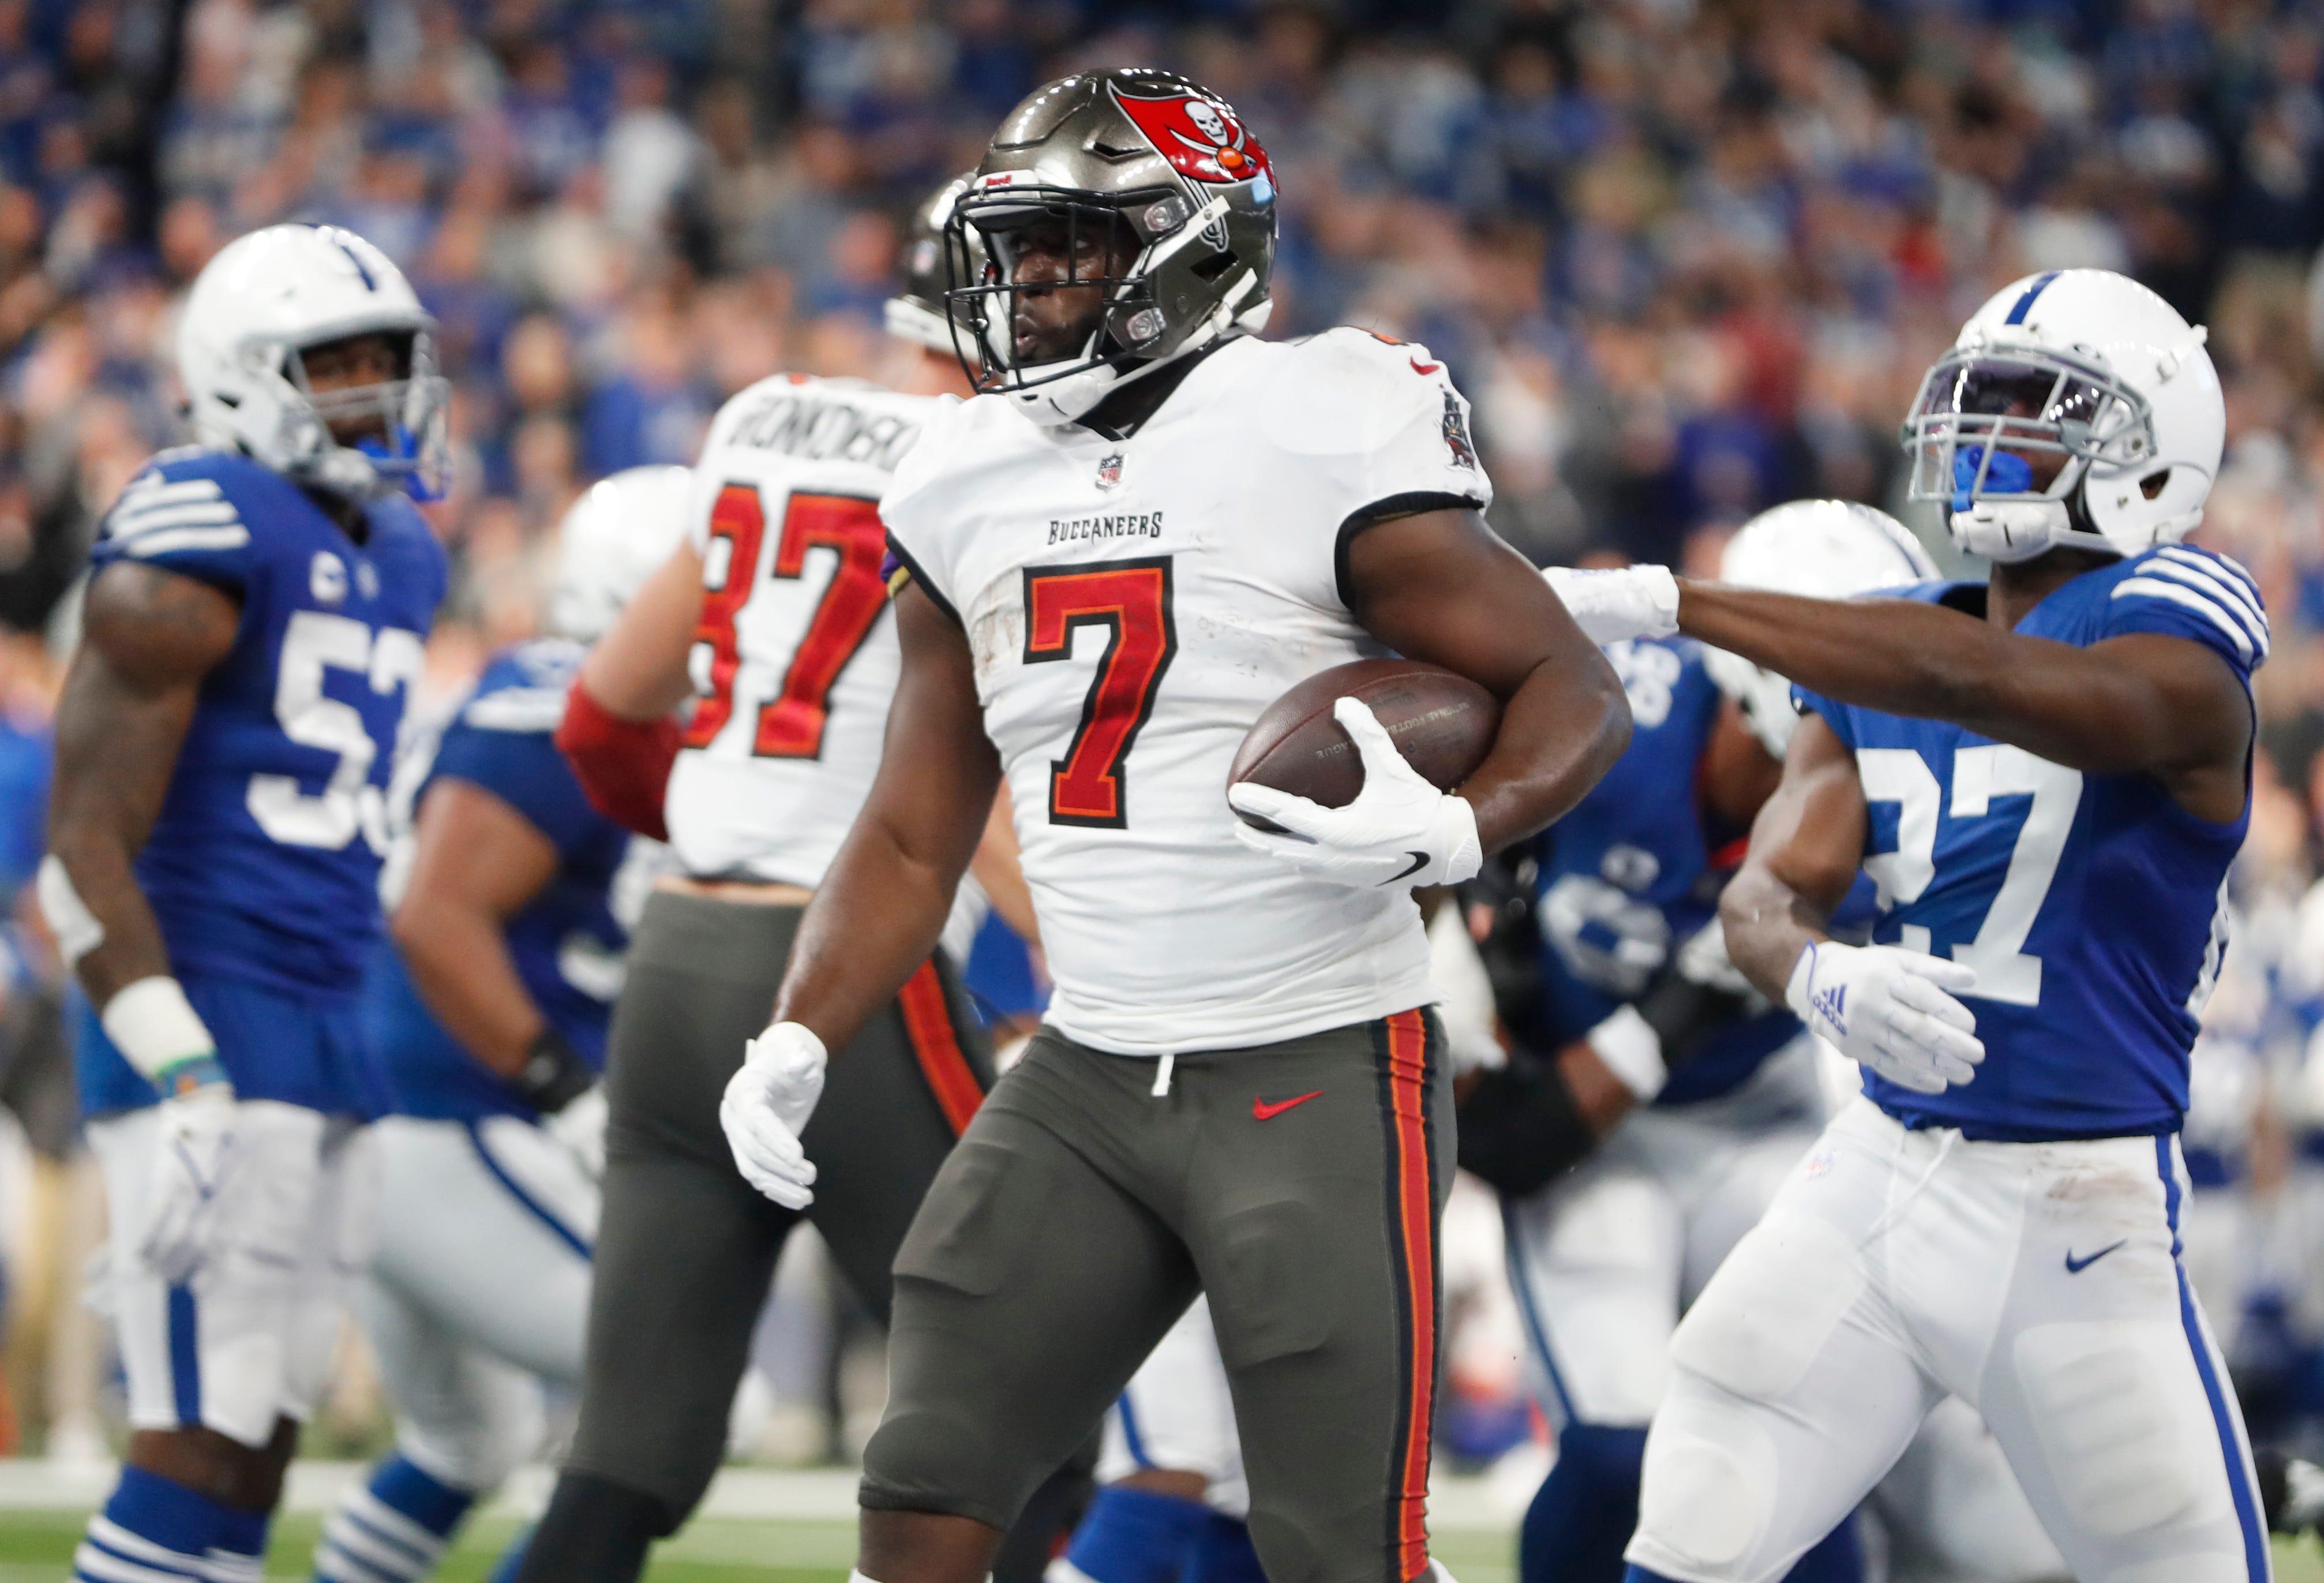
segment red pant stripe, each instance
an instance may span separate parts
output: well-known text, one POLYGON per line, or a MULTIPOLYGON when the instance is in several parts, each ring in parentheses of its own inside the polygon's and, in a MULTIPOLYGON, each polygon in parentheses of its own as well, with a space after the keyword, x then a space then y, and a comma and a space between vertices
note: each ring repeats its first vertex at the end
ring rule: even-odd
POLYGON ((1402 1443, 1395 1449, 1391 1489, 1391 1534, 1397 1579, 1411 1579, 1429 1565, 1425 1507, 1430 1464, 1437 1344, 1437 1273, 1434 1235, 1434 1190, 1425 1112, 1428 1058, 1426 1020, 1422 1013, 1411 1010, 1387 1018, 1397 1272, 1409 1327, 1406 1371, 1410 1394, 1404 1415, 1402 1443))
POLYGON ((898 1000, 908 1040, 920 1069, 955 1137, 963 1134, 984 1097, 983 1090, 961 1048, 944 987, 933 960, 923 964, 899 992, 898 1000))

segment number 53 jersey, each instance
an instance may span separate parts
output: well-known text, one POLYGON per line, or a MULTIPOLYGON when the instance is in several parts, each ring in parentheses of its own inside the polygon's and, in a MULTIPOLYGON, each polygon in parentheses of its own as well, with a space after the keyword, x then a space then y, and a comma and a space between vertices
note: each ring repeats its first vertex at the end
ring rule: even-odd
POLYGON ((1129 1055, 1242 1048, 1378 1017, 1434 1001, 1419 914, 1406 889, 1354 890, 1309 878, 1237 841, 1224 786, 1239 743, 1267 706, 1305 677, 1383 651, 1350 613, 1343 585, 1347 543, 1366 523, 1399 513, 1488 504, 1491 493, 1469 441, 1465 405, 1427 350, 1342 329, 1296 344, 1233 339, 1195 365, 1152 417, 1124 440, 1078 425, 1039 429, 993 396, 947 408, 903 466, 882 509, 898 560, 967 634, 986 729, 1002 761, 1055 993, 1047 1021, 1075 1041, 1129 1055))
POLYGON ((157 455, 109 511, 91 558, 97 574, 116 562, 158 567, 220 588, 241 606, 236 641, 205 680, 163 804, 134 869, 157 918, 173 968, 180 976, 214 974, 296 994, 354 992, 381 928, 375 884, 387 840, 385 793, 410 692, 423 672, 424 640, 447 585, 447 558, 426 523, 401 495, 366 503, 360 543, 290 481, 240 456, 192 449, 157 455))
POLYGON ((862 381, 778 375, 738 393, 715 418, 688 502, 688 540, 703 558, 704 596, 689 665, 696 699, 665 799, 666 820, 679 864, 690 875, 817 885, 875 778, 900 659, 881 574, 885 548, 878 503, 936 403, 932 398, 901 395, 862 381))
MULTIPOLYGON (((1867 1093, 1906 1125, 1957 1126, 1974 1140, 2035 1141, 2176 1132, 2188 1104, 2189 1053, 2227 944, 2226 877, 2248 826, 2249 798, 2236 820, 2215 824, 2185 811, 2153 776, 2077 772, 1947 723, 1899 717, 1798 690, 1801 706, 1821 716, 1855 755, 1869 819, 1863 868, 1878 888, 1876 940, 1948 957, 1976 970, 1978 985, 1964 995, 1987 1052, 1973 1080, 1928 1097, 1866 1073, 1867 1093)), ((2018 623, 2016 633, 2081 647, 2136 632, 2185 638, 2216 652, 2245 683, 2267 653, 2268 628, 2257 588, 2237 563, 2202 551, 2173 544, 2084 573, 2053 591, 2018 623)), ((1981 585, 1928 583, 1902 592, 1983 615, 1981 585)))

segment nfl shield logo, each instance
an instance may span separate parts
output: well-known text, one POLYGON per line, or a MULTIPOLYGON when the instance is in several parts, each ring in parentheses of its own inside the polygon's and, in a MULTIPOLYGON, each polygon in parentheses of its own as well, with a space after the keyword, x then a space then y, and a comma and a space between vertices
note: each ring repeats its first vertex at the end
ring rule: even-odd
POLYGON ((1114 488, 1120 482, 1123 461, 1123 454, 1117 452, 1107 456, 1099 462, 1095 480, 1097 487, 1102 490, 1114 488))

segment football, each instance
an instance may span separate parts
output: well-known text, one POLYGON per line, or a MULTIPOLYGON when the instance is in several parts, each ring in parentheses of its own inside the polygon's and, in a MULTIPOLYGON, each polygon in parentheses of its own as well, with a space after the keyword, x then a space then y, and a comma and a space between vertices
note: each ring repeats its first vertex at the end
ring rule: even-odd
MULTIPOLYGON (((1343 807, 1357 798, 1363 782, 1363 766, 1354 742, 1333 717, 1333 705, 1341 696, 1359 699, 1371 709, 1408 764, 1440 789, 1450 791, 1465 780, 1487 756, 1499 727, 1500 705, 1482 686, 1443 667, 1399 658, 1357 661, 1326 670, 1296 685, 1268 708, 1244 737, 1230 770, 1229 784, 1249 782, 1301 796, 1326 807, 1343 807)), ((1238 817, 1259 829, 1280 829, 1271 821, 1238 810, 1238 817)))

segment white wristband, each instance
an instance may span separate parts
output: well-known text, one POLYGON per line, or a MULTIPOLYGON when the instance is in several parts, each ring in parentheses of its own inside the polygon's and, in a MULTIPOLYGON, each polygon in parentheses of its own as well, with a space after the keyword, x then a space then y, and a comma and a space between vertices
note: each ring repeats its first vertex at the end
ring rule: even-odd
POLYGON ((52 853, 44 856, 36 873, 35 895, 68 968, 76 967, 81 958, 102 944, 106 935, 104 928, 80 898, 60 858, 52 853))
POLYGON ((216 1053, 216 1041, 173 977, 157 975, 134 981, 114 995, 103 1008, 99 1021, 106 1035, 131 1064, 150 1079, 178 1062, 216 1053))
POLYGON ((1643 1103, 1652 1101, 1660 1092, 1669 1078, 1657 1034, 1634 1006, 1624 1005, 1590 1030, 1585 1041, 1601 1062, 1643 1103))

